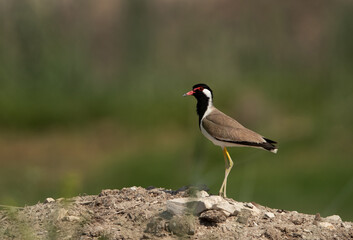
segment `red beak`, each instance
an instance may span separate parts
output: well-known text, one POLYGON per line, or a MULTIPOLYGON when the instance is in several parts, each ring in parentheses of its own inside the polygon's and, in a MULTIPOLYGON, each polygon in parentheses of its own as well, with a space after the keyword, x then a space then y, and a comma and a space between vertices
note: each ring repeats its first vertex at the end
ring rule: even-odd
POLYGON ((194 93, 193 89, 192 91, 190 91, 182 95, 185 97, 185 96, 189 96, 194 94, 194 93))

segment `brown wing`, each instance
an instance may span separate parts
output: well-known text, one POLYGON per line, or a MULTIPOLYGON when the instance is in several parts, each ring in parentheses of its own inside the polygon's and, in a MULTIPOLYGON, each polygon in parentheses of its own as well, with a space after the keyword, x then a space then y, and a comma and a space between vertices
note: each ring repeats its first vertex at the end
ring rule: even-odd
POLYGON ((203 119, 203 127, 208 133, 214 137, 219 140, 236 143, 245 142, 261 143, 265 142, 262 136, 246 128, 239 123, 235 120, 224 114, 212 113, 203 119))
POLYGON ((276 142, 265 138, 255 132, 248 129, 243 126, 237 121, 218 110, 219 109, 214 108, 212 112, 203 119, 203 127, 207 132, 218 140, 243 145, 257 147, 261 147, 267 150, 275 152, 276 148, 275 144, 276 142))

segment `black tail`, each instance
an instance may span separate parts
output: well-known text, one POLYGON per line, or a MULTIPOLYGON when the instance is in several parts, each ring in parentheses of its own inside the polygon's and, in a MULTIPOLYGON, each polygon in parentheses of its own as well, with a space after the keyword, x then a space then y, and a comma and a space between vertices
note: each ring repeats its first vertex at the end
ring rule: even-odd
POLYGON ((278 143, 277 142, 266 138, 263 139, 267 142, 265 143, 263 143, 261 147, 263 147, 265 149, 274 153, 276 153, 278 149, 276 149, 278 148, 274 145, 278 143))

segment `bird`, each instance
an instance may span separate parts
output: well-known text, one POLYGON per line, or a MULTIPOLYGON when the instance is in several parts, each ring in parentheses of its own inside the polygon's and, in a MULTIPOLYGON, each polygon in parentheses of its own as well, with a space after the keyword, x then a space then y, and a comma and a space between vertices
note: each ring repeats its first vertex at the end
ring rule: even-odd
POLYGON ((199 127, 202 134, 214 144, 221 147, 223 152, 225 163, 225 176, 223 182, 219 191, 219 195, 226 198, 227 178, 234 164, 226 147, 250 147, 262 149, 276 154, 278 149, 276 146, 277 142, 264 137, 261 135, 243 126, 239 122, 217 109, 213 104, 213 92, 209 86, 203 83, 200 83, 193 86, 191 91, 187 92, 182 96, 193 96, 197 99, 196 111, 199 118, 199 127))

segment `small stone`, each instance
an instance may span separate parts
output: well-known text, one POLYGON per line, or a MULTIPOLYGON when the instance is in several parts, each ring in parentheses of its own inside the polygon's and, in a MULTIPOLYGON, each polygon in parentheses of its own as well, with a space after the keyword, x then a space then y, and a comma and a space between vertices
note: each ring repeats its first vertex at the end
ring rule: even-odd
POLYGON ((211 210, 213 209, 209 210, 208 210, 201 213, 200 218, 202 220, 212 223, 220 223, 226 221, 227 217, 224 213, 223 211, 215 210, 211 210))
POLYGON ((318 222, 317 225, 322 228, 325 228, 331 230, 335 230, 335 228, 331 223, 327 222, 318 222))
POLYGON ((262 213, 260 209, 253 204, 251 203, 245 203, 247 204, 243 204, 241 208, 242 209, 250 210, 251 214, 251 215, 256 216, 260 215, 262 213))
POLYGON ((235 213, 237 211, 238 213, 240 209, 236 206, 235 205, 228 202, 229 201, 224 201, 222 202, 221 202, 212 206, 212 209, 218 210, 222 210, 225 214, 226 215, 228 216, 235 213))
POLYGON ((277 212, 283 214, 287 213, 289 211, 282 209, 278 209, 277 212))
POLYGON ((274 213, 270 212, 266 212, 264 215, 264 218, 269 219, 274 218, 275 217, 274 213))
POLYGON ((175 216, 170 220, 168 228, 170 230, 169 231, 179 236, 187 235, 191 235, 195 234, 195 229, 194 218, 190 216, 175 216))
POLYGON ((50 203, 55 202, 55 199, 54 199, 50 197, 48 198, 46 198, 44 202, 45 203, 50 203))
POLYGON ((211 196, 201 199, 202 200, 202 204, 204 205, 206 209, 213 209, 211 208, 215 205, 223 202, 228 202, 225 199, 219 196, 211 196))
POLYGON ((244 203, 246 204, 239 202, 229 202, 233 205, 236 210, 234 211, 232 215, 236 216, 237 215, 243 210, 247 210, 250 211, 251 215, 256 216, 260 215, 261 213, 260 209, 257 208, 254 204, 250 203, 244 203))
POLYGON ((198 198, 202 198, 210 196, 209 195, 206 191, 202 190, 197 192, 196 193, 196 197, 198 198))
POLYGON ((320 213, 316 213, 314 220, 317 221, 321 221, 322 219, 320 213))
POLYGON ((137 190, 137 187, 135 186, 129 188, 132 190, 135 191, 137 190))
POLYGON ((248 208, 253 209, 255 206, 251 203, 245 203, 244 206, 248 208))
POLYGON ((331 215, 333 216, 329 216, 325 218, 324 217, 324 221, 330 222, 333 223, 338 222, 342 222, 342 221, 339 215, 331 215))

